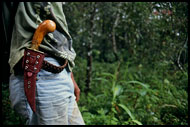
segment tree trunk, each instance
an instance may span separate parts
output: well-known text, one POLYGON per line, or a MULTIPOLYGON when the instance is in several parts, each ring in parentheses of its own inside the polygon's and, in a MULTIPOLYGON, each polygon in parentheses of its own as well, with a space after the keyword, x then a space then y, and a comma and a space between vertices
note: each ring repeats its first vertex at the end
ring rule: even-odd
POLYGON ((113 52, 115 56, 116 62, 118 59, 117 48, 115 34, 115 28, 117 27, 119 19, 119 13, 117 13, 115 22, 114 23, 112 29, 112 44, 113 52))
POLYGON ((117 49, 117 44, 116 39, 115 35, 116 37, 116 32, 115 31, 117 30, 115 30, 118 25, 118 24, 120 17, 121 10, 120 9, 122 3, 118 3, 117 6, 118 9, 117 10, 115 13, 116 14, 113 14, 114 19, 115 19, 114 23, 112 27, 112 45, 114 56, 115 56, 115 60, 118 61, 119 59, 117 49))
POLYGON ((95 10, 96 8, 94 3, 92 3, 90 7, 91 9, 92 7, 92 11, 90 17, 90 24, 89 37, 89 41, 87 45, 87 66, 86 70, 87 74, 86 72, 87 76, 86 83, 86 88, 85 93, 87 94, 90 89, 91 80, 92 70, 92 49, 93 39, 94 23, 95 10))
POLYGON ((92 52, 92 42, 89 42, 87 49, 88 53, 87 54, 87 66, 86 70, 87 74, 86 72, 87 76, 86 83, 86 89, 85 93, 89 93, 88 92, 90 89, 91 80, 92 68, 92 54, 91 56, 92 52))

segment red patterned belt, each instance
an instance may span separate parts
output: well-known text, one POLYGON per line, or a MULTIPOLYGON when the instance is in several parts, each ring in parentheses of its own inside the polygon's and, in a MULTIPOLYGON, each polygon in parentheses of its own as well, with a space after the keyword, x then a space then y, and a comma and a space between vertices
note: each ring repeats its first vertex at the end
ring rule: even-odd
POLYGON ((34 113, 35 112, 36 112, 35 94, 36 92, 36 79, 38 72, 42 69, 49 71, 53 73, 58 73, 62 71, 66 66, 68 62, 66 59, 64 65, 60 66, 57 66, 52 64, 47 61, 44 60, 45 54, 42 52, 38 50, 38 48, 44 37, 48 32, 52 32, 56 29, 56 25, 53 21, 49 20, 46 20, 40 24, 36 30, 33 37, 32 42, 31 48, 29 48, 25 49, 24 55, 22 63, 22 66, 24 70, 24 89, 26 97, 30 106, 34 113))

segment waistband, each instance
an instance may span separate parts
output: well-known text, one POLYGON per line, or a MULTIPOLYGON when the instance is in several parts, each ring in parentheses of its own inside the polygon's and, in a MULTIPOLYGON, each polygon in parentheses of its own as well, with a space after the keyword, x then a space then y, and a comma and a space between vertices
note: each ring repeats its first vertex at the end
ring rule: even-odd
MULTIPOLYGON (((64 65, 64 60, 62 61, 60 61, 53 57, 48 55, 45 55, 44 60, 45 63, 41 69, 48 71, 48 69, 49 69, 51 70, 49 71, 53 71, 53 73, 56 73, 56 71, 55 72, 54 71, 56 67, 53 66, 55 66, 60 67, 64 65), (50 65, 49 66, 52 66, 49 68, 48 67, 48 64, 52 64, 50 65), (51 69, 52 68, 52 70, 51 69)), ((24 71, 22 67, 22 63, 23 59, 24 58, 20 59, 20 61, 15 65, 14 70, 14 75, 24 75, 24 71)), ((68 71, 69 71, 69 68, 67 62, 64 68, 68 71)), ((59 72, 57 72, 58 73, 62 71, 64 69, 60 69, 59 72)))

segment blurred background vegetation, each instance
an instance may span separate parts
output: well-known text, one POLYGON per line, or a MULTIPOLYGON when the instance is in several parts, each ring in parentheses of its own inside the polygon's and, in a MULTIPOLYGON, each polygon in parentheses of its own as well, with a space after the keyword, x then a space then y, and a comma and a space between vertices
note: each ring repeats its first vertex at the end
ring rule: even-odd
MULTIPOLYGON (((77 54, 75 62, 76 66, 74 70, 75 79, 81 90, 81 96, 78 104, 85 121, 87 125, 172 125, 187 125, 188 115, 188 7, 188 3, 184 2, 80 2, 66 2, 63 6, 68 25, 69 31, 73 39, 73 46, 77 54)), ((8 98, 9 94, 7 84, 2 84, 2 112, 3 124, 25 124, 24 120, 13 111, 10 106, 10 102, 8 98)))

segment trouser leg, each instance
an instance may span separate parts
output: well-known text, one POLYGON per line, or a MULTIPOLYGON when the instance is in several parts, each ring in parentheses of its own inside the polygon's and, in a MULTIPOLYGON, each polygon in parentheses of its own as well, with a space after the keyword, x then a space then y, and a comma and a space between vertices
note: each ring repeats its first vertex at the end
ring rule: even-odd
POLYGON ((71 125, 85 125, 83 118, 77 104, 77 102, 76 102, 74 97, 71 97, 70 104, 69 102, 68 115, 68 124, 71 125))

